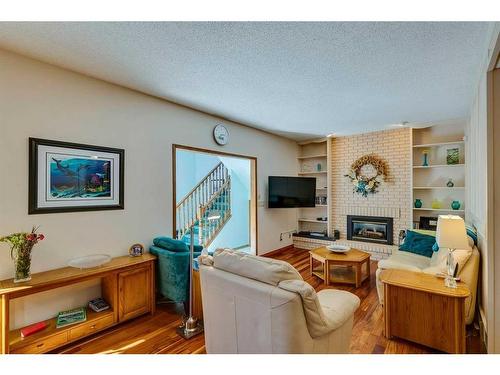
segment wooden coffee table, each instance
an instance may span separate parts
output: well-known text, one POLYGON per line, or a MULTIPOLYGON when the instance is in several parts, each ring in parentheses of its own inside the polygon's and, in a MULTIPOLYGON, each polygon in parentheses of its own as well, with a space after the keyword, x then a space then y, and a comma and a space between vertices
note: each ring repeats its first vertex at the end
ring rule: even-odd
POLYGON ((310 273, 324 280, 325 285, 330 285, 331 282, 336 283, 353 284, 358 288, 364 280, 370 277, 370 254, 353 248, 346 253, 336 253, 329 250, 325 247, 320 247, 309 252, 310 256, 310 273), (365 271, 363 274, 363 265, 365 265, 365 271))

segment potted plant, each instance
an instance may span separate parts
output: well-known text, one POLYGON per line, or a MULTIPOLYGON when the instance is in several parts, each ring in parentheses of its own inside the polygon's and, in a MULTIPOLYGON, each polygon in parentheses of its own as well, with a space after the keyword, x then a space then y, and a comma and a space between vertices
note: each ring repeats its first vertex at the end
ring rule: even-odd
POLYGON ((14 282, 21 282, 31 280, 31 274, 30 270, 31 266, 31 253, 34 245, 45 238, 43 234, 37 233, 38 227, 33 227, 31 233, 22 232, 18 233, 14 233, 4 237, 0 237, 0 242, 5 242, 9 244, 11 248, 11 257, 15 263, 15 275, 14 282))

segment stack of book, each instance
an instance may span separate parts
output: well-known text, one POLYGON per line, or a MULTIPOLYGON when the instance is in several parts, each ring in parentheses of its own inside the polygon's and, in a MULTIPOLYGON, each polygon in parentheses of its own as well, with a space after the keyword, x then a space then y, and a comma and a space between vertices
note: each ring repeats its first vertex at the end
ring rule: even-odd
POLYGON ((61 312, 57 314, 56 328, 59 328, 78 323, 82 322, 87 320, 86 308, 81 307, 76 309, 61 312))

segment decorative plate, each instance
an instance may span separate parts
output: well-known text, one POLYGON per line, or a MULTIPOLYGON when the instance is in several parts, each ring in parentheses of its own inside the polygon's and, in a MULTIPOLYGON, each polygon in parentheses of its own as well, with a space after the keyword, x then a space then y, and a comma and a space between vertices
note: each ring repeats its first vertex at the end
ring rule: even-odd
POLYGON ((331 245, 327 246, 327 249, 333 252, 340 253, 345 253, 349 251, 350 249, 350 247, 346 245, 345 245, 333 244, 335 245, 331 245))
POLYGON ((80 269, 84 269, 97 267, 110 262, 111 258, 109 255, 101 254, 97 254, 95 255, 91 255, 72 259, 68 262, 68 266, 80 269))

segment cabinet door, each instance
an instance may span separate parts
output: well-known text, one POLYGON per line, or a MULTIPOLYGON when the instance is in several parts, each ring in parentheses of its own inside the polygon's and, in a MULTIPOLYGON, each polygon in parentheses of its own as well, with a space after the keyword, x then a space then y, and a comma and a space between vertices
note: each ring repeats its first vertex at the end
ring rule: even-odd
POLYGON ((149 266, 119 273, 118 277, 119 291, 119 321, 123 321, 143 314, 149 312, 151 308, 151 303, 150 299, 153 292, 151 289, 151 271, 149 266))

